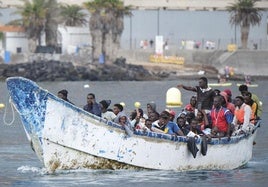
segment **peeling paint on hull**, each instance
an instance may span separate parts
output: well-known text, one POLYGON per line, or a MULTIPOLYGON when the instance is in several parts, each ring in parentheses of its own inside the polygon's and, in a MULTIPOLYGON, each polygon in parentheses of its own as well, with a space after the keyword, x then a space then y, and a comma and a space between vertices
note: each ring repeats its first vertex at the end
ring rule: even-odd
MULTIPOLYGON (((129 137, 120 126, 112 122, 106 121, 60 99, 43 89, 33 82, 28 79, 17 77, 7 79, 7 86, 14 104, 20 116, 26 132, 35 150, 38 157, 47 169, 54 171, 58 169, 76 169, 80 168, 103 169, 132 169, 140 168, 183 171, 188 170, 228 170, 237 168, 246 164, 252 157, 253 142, 255 138, 257 129, 252 133, 245 135, 231 137, 230 142, 226 138, 218 139, 214 139, 209 143, 206 156, 203 156, 199 151, 195 159, 187 149, 187 137, 176 137, 164 134, 159 134, 152 132, 147 133, 140 131, 135 131, 133 136, 129 137)), ((197 139, 196 143, 200 151, 201 139, 197 139)))

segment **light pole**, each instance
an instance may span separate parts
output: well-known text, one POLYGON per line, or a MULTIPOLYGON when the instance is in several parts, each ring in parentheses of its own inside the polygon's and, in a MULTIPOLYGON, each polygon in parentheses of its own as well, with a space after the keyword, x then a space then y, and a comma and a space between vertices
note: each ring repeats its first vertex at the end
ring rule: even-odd
POLYGON ((235 45, 237 41, 236 36, 236 32, 237 28, 236 30, 237 27, 235 23, 234 33, 235 31, 234 36, 235 34, 234 39, 235 45))
POLYGON ((160 8, 158 8, 157 11, 157 35, 159 35, 160 26, 159 25, 160 12, 160 8))
POLYGON ((130 49, 132 49, 132 15, 130 15, 130 49))
POLYGON ((267 34, 266 32, 267 36, 267 41, 268 39, 268 15, 266 19, 267 29, 267 34))

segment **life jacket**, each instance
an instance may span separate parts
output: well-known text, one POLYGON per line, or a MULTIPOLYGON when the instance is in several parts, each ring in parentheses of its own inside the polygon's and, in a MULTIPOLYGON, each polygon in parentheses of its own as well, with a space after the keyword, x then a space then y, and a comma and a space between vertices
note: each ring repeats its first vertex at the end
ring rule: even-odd
POLYGON ((235 110, 235 114, 237 121, 238 124, 240 125, 244 123, 244 116, 245 112, 244 107, 245 109, 245 105, 244 103, 241 107, 235 110))
MULTIPOLYGON (((244 109, 246 105, 245 102, 240 108, 235 110, 235 115, 239 125, 243 124, 244 122, 245 109, 244 109)), ((254 122, 255 117, 253 112, 251 112, 251 116, 250 119, 251 123, 255 123, 254 122)))
POLYGON ((223 132, 227 132, 228 128, 228 124, 225 117, 225 114, 228 110, 226 108, 222 108, 222 106, 217 113, 216 108, 212 109, 211 113, 212 127, 213 127, 217 126, 219 130, 219 131, 223 132))

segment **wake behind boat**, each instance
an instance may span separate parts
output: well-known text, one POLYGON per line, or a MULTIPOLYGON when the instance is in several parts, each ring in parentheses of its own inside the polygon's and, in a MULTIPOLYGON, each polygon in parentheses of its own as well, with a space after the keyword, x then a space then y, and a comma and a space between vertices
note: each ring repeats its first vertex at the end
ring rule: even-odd
MULTIPOLYGON (((53 171, 61 169, 76 169, 80 168, 103 169, 117 169, 140 168, 183 171, 188 170, 228 170, 237 168, 246 164, 252 157, 253 142, 256 136, 259 123, 255 126, 254 130, 247 134, 232 136, 230 140, 226 138, 214 138, 207 144, 207 151, 205 156, 198 151, 195 159, 187 147, 188 138, 184 136, 174 136, 152 132, 146 132, 138 130, 134 131, 132 136, 127 135, 124 129, 118 124, 103 119, 93 115, 61 99, 40 87, 33 81, 20 77, 7 78, 7 86, 13 103, 16 109, 19 114, 27 136, 40 160, 49 171, 53 171)), ((195 141, 198 149, 201 150, 202 139, 198 137, 195 141)))

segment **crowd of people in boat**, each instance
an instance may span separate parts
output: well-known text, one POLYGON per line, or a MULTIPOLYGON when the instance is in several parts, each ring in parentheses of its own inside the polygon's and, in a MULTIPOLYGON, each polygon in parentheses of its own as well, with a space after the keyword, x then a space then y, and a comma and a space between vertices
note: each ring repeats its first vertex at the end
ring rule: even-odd
MULTIPOLYGON (((208 86, 208 79, 205 77, 200 77, 198 81, 198 85, 193 87, 180 84, 176 87, 191 91, 194 93, 188 104, 184 106, 181 112, 177 116, 174 110, 170 109, 167 109, 161 112, 157 111, 156 102, 147 102, 146 111, 140 108, 135 109, 128 115, 124 110, 124 106, 119 103, 114 104, 112 108, 109 108, 112 100, 103 100, 97 103, 94 92, 87 95, 87 104, 82 108, 86 111, 110 121, 117 123, 126 129, 127 134, 132 135, 134 130, 150 131, 172 135, 196 137, 205 136, 209 138, 216 138, 227 137, 229 138, 233 135, 245 134, 251 131, 256 123, 260 119, 262 112, 262 105, 258 97, 253 93, 249 92, 247 85, 240 85, 239 90, 241 94, 232 98, 232 91, 228 89, 221 90, 213 89, 208 86)), ((58 92, 58 97, 71 103, 67 98, 68 92, 67 90, 62 90, 58 92)))

